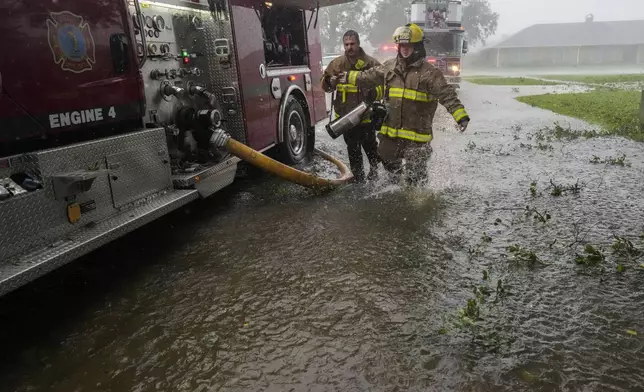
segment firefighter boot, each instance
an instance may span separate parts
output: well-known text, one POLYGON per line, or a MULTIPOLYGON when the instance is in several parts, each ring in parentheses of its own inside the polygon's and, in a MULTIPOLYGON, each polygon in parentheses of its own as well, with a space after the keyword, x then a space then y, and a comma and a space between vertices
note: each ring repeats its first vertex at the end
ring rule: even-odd
POLYGON ((365 181, 364 168, 361 145, 357 139, 353 137, 351 137, 353 132, 348 132, 350 133, 345 133, 344 138, 347 145, 348 156, 349 156, 350 169, 353 174, 355 182, 360 183, 364 183, 365 181))
POLYGON ((374 130, 369 126, 365 131, 364 139, 362 145, 363 149, 364 149, 368 159, 370 166, 370 170, 367 179, 370 181, 376 180, 378 177, 378 166, 380 159, 378 153, 378 144, 374 130))

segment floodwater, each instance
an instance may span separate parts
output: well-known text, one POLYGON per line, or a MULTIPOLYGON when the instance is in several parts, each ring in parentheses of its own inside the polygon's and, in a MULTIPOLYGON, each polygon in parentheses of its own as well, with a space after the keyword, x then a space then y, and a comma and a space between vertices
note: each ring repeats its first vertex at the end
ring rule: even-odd
MULTIPOLYGON (((364 186, 353 186, 322 196, 272 178, 241 182, 209 200, 196 203, 0 300, 0 384, 3 391, 516 391, 634 391, 644 389, 644 271, 639 260, 619 260, 611 253, 612 235, 628 237, 643 250, 637 236, 644 231, 643 187, 644 145, 617 138, 582 138, 565 142, 549 141, 537 132, 557 121, 574 129, 590 129, 589 125, 518 103, 512 96, 557 90, 551 87, 478 86, 465 83, 461 95, 473 119, 466 133, 458 133, 443 110, 438 115, 430 182, 426 189, 412 191, 382 182, 364 186), (585 243, 603 246, 607 260, 598 267, 575 264, 575 252, 581 254, 585 243), (506 247, 514 244, 534 253, 535 263, 515 260, 506 247), (589 163, 595 154, 603 160, 624 154, 631 167, 589 163), (566 189, 560 197, 551 196, 550 181, 563 187, 579 182, 577 193, 566 189), (545 224, 524 215, 526 205, 552 217, 545 224), (460 315, 479 287, 478 320, 471 311, 460 315), (536 197, 531 195, 530 182, 536 181, 536 197), (618 273, 616 260, 626 268, 618 273)), ((332 142, 320 129, 320 147, 346 158, 342 138, 332 142)))

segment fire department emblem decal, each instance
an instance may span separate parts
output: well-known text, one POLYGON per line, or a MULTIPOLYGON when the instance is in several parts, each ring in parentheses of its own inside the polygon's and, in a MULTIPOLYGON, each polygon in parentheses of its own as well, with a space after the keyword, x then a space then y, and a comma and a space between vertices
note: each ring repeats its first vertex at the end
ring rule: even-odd
POLYGON ((62 70, 77 73, 81 73, 85 71, 91 70, 96 61, 95 56, 95 43, 88 24, 84 21, 82 17, 67 11, 61 12, 51 12, 49 17, 46 21, 48 29, 48 40, 54 59, 55 63, 60 65, 62 70))

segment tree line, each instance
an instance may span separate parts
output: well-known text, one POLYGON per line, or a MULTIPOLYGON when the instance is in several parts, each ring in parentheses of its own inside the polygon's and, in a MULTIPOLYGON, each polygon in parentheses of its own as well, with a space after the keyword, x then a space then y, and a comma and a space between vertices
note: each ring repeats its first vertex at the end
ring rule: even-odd
MULTIPOLYGON (((411 7, 411 0, 353 0, 352 2, 320 9, 320 30, 323 48, 326 53, 336 53, 342 51, 341 38, 345 31, 351 29, 356 30, 360 35, 362 40, 367 39, 372 45, 376 47, 385 42, 389 42, 395 28, 407 23, 405 9, 411 7)), ((463 22, 466 38, 470 45, 484 43, 487 38, 495 33, 498 24, 499 14, 492 11, 489 0, 463 0, 463 22)))

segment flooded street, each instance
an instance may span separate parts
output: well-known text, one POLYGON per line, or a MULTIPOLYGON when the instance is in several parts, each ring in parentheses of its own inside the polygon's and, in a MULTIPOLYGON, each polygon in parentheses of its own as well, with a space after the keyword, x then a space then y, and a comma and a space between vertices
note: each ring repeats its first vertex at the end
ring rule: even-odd
MULTIPOLYGON (((608 261, 612 256, 613 235, 625 237, 644 250, 637 237, 644 232, 643 145, 623 138, 579 138, 567 141, 549 140, 544 129, 558 123, 573 130, 593 130, 588 124, 519 103, 512 97, 576 88, 485 86, 464 83, 460 95, 473 121, 463 135, 441 107, 434 134, 430 184, 426 189, 411 191, 381 181, 363 186, 352 185, 324 196, 276 179, 244 180, 208 200, 197 202, 116 242, 0 300, 0 383, 2 391, 473 391, 634 391, 644 389, 644 297, 642 260, 623 261, 623 272, 611 261, 594 267, 574 262, 586 244, 603 247, 608 261), (630 166, 590 163, 595 155, 602 159, 624 155, 630 166), (526 206, 545 218, 545 223, 526 215, 526 206), (553 183, 561 188, 561 196, 552 196, 553 183)), ((317 145, 348 162, 342 137, 333 142, 320 127, 317 145)))

